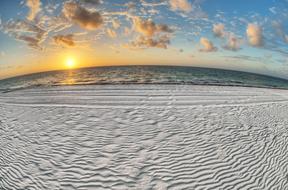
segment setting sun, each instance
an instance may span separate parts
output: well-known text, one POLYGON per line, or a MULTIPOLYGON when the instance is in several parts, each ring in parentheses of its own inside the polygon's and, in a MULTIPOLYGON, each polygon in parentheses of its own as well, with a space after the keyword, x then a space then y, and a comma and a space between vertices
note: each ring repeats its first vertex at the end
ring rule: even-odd
POLYGON ((75 60, 73 58, 69 58, 67 59, 65 64, 67 68, 71 69, 75 67, 75 60))

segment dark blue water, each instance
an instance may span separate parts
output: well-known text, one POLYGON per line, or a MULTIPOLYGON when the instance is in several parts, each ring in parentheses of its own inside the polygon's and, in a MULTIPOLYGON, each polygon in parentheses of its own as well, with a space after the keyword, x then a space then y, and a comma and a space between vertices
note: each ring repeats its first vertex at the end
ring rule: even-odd
POLYGON ((71 70, 46 72, 28 75, 2 80, 0 82, 0 90, 3 91, 42 86, 76 85, 101 84, 186 84, 209 85, 241 86, 261 87, 272 88, 279 88, 288 89, 288 80, 250 73, 226 70, 202 68, 188 67, 164 66, 117 66, 115 67, 99 67, 71 70))

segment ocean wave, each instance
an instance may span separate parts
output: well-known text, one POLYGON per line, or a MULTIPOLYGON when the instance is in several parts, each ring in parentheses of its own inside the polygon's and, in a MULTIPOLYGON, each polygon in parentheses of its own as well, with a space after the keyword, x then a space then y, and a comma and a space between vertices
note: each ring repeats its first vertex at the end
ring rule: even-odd
POLYGON ((215 69, 188 67, 160 66, 124 66, 118 67, 101 67, 89 68, 74 70, 58 71, 39 73, 7 79, 0 81, 0 92, 7 92, 21 89, 41 87, 79 85, 101 85, 126 84, 124 85, 133 84, 179 84, 202 85, 233 86, 255 87, 266 88, 273 88, 288 89, 288 80, 267 76, 257 74, 234 71, 215 69))

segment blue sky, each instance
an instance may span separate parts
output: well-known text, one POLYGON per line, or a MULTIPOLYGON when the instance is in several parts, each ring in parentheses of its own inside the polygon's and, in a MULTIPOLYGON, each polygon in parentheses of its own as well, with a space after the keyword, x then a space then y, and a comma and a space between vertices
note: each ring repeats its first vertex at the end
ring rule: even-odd
POLYGON ((124 64, 146 64, 181 65, 211 67, 247 71, 288 78, 288 0, 163 0, 71 0, 67 1, 57 0, 0 0, 0 16, 1 20, 0 37, 0 78, 40 71, 62 69, 61 55, 75 56, 79 63, 79 67, 103 65, 124 64))

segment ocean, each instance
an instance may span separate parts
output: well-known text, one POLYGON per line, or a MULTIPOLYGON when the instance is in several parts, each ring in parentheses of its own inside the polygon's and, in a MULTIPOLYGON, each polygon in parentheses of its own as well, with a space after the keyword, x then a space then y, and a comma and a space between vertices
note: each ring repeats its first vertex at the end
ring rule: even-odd
POLYGON ((5 92, 12 90, 27 88, 56 86, 69 85, 94 85, 117 84, 182 84, 205 85, 239 86, 250 87, 275 88, 288 89, 288 80, 262 75, 236 71, 216 69, 191 67, 167 66, 111 66, 107 67, 100 67, 86 68, 71 70, 53 71, 33 74, 6 79, 0 81, 0 91, 5 92))

